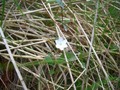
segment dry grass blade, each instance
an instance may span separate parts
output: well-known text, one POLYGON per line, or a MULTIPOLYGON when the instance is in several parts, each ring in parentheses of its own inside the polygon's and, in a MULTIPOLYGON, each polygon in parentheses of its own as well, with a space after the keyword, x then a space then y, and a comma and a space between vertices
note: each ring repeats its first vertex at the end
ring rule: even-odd
MULTIPOLYGON (((59 0, 5 0, 6 4, 4 7, 4 13, 2 13, 2 17, 4 15, 4 19, 2 18, 2 26, 1 26, 4 31, 5 38, 1 37, 0 38, 0 88, 4 90, 7 88, 13 90, 13 88, 16 90, 21 90, 20 82, 12 63, 7 64, 9 60, 9 56, 11 56, 15 59, 15 63, 20 67, 19 71, 22 75, 25 83, 28 89, 33 90, 103 90, 120 90, 120 59, 120 24, 119 26, 120 20, 120 4, 119 0, 59 0), (2 41, 5 39, 7 41, 11 54, 8 53, 8 49, 5 47, 6 43, 2 41), (62 44, 58 45, 57 40, 62 44), (15 3, 14 1, 19 1, 15 3), (62 45, 64 47, 64 51, 63 49, 62 45), (64 45, 61 43, 64 42, 64 45)), ((2 11, 2 4, 0 4, 0 11, 2 11)), ((1 13, 0 18, 1 20, 1 13)))
POLYGON ((8 44, 3 32, 2 28, 0 26, 0 33, 3 40, 5 44, 7 50, 12 63, 14 67, 19 78, 22 85, 24 89, 25 90, 27 90, 26 84, 25 83, 20 72, 14 59, 8 44))

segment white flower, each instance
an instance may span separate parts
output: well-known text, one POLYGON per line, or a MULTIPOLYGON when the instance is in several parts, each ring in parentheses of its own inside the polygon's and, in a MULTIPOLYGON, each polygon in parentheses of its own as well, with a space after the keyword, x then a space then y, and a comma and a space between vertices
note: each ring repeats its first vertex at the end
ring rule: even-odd
POLYGON ((57 48, 61 50, 65 50, 63 49, 68 47, 67 42, 68 41, 62 38, 61 36, 59 39, 55 40, 56 45, 56 49, 57 48))

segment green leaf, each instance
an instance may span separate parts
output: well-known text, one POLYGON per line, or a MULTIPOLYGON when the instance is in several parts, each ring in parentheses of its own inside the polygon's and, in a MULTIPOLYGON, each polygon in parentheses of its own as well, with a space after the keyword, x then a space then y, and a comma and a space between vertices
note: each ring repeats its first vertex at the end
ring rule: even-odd
POLYGON ((18 10, 21 10, 19 11, 23 14, 21 15, 24 15, 22 11, 21 7, 18 0, 13 0, 18 10))
POLYGON ((96 83, 93 83, 91 87, 92 89, 93 90, 97 90, 98 86, 99 85, 95 82, 96 83))
POLYGON ((63 4, 62 0, 47 0, 47 3, 50 3, 57 2, 59 5, 60 6, 63 8, 64 8, 64 2, 63 4))
POLYGON ((63 4, 62 0, 56 0, 56 1, 64 10, 64 2, 63 4))
POLYGON ((49 61, 52 60, 52 57, 49 55, 45 57, 45 60, 49 61))
POLYGON ((64 30, 67 31, 68 31, 68 27, 64 24, 63 23, 64 30))
POLYGON ((63 21, 65 24, 70 23, 70 19, 68 18, 63 18, 63 21))
MULTIPOLYGON (((66 54, 68 61, 75 61, 76 59, 76 58, 72 52, 66 52, 66 54)), ((59 60, 65 60, 64 55, 63 53, 58 59, 59 60)))
POLYGON ((47 3, 51 3, 56 2, 56 0, 47 0, 47 3))
MULTIPOLYGON (((19 65, 20 66, 27 66, 32 67, 30 66, 36 65, 34 66, 41 64, 61 64, 66 63, 64 56, 64 54, 62 54, 59 58, 55 59, 52 58, 51 55, 46 56, 44 60, 40 60, 29 62, 24 63, 19 65)), ((66 52, 66 54, 68 61, 75 61, 76 59, 73 53, 71 52, 66 52)))
POLYGON ((118 19, 120 14, 120 11, 115 8, 116 7, 111 6, 108 10, 109 10, 110 15, 114 18, 118 19))
POLYGON ((50 70, 49 73, 51 75, 55 74, 55 71, 54 70, 50 70))
POLYGON ((77 80, 77 82, 75 83, 77 90, 81 90, 82 82, 81 80, 77 80))
POLYGON ((47 57, 46 56, 44 60, 40 60, 29 62, 24 63, 19 65, 20 66, 26 66, 30 67, 34 65, 37 66, 35 65, 46 64, 58 64, 65 63, 65 61, 63 60, 61 60, 57 59, 59 60, 52 59, 52 58, 49 54, 47 57))

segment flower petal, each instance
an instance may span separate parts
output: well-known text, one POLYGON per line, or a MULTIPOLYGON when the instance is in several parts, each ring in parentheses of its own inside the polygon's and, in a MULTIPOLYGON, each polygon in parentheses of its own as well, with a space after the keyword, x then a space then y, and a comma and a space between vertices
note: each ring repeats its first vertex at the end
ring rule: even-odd
POLYGON ((61 36, 59 39, 55 40, 56 45, 56 49, 57 48, 61 50, 64 50, 64 48, 68 47, 67 44, 67 40, 64 40, 61 36))

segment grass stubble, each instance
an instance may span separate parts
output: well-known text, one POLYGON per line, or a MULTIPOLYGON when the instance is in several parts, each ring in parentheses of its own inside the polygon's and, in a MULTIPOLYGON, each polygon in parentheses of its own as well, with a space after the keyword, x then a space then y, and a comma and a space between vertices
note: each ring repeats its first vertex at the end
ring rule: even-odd
POLYGON ((119 16, 120 12, 120 8, 119 6, 120 2, 116 0, 115 1, 109 0, 99 0, 93 1, 95 0, 88 1, 80 0, 82 1, 72 0, 63 0, 62 4, 55 1, 50 2, 50 0, 34 0, 28 1, 30 0, 22 1, 13 0, 8 0, 0 5, 0 9, 2 13, 0 14, 2 31, 5 35, 5 39, 8 43, 7 48, 5 47, 6 43, 3 40, 3 36, 1 36, 0 41, 0 59, 1 57, 0 65, 1 79, 0 77, 1 84, 0 88, 5 89, 19 89, 23 88, 27 90, 26 88, 33 90, 78 90, 120 90, 120 60, 119 62, 120 56, 120 18, 119 16), (62 51, 58 50, 55 46, 55 40, 59 38, 60 36, 67 40, 68 48, 62 51), (14 64, 10 63, 11 55, 15 61, 14 63, 16 64, 19 72, 19 74, 15 71, 14 64), (21 73, 23 80, 19 79, 21 73), (9 47, 11 54, 7 52, 9 47), (65 5, 62 8, 61 5, 65 5))

